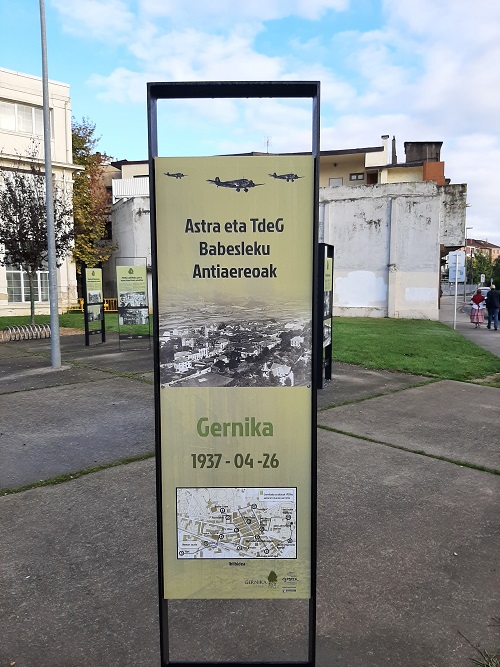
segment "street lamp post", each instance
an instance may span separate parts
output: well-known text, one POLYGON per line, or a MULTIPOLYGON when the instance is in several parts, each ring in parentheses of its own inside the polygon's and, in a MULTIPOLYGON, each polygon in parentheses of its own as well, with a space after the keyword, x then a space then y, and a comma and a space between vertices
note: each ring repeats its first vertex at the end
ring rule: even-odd
POLYGON ((44 0, 39 0, 40 10, 41 43, 42 55, 43 118, 44 134, 44 148, 46 195, 47 232, 48 248, 49 298, 50 308, 51 354, 52 367, 56 369, 61 368, 60 338, 58 304, 57 265, 55 238, 54 211, 54 203, 52 179, 51 138, 47 57, 45 16, 45 9, 44 0))

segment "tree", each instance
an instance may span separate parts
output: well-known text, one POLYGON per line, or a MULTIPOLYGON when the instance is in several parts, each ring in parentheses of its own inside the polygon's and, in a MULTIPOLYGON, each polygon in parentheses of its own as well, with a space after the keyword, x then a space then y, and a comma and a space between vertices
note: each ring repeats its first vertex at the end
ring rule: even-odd
POLYGON ((490 255, 486 253, 479 251, 474 255, 473 262, 473 283, 479 283, 481 274, 484 274, 487 282, 491 278, 492 272, 492 263, 490 255))
POLYGON ((498 257, 497 257, 493 263, 492 273, 493 283, 498 287, 496 288, 500 288, 500 256, 498 257))
POLYGON ((81 273, 82 264, 93 267, 108 260, 115 248, 110 241, 106 239, 106 231, 110 209, 109 195, 103 182, 104 165, 108 160, 107 156, 95 150, 98 140, 95 136, 95 124, 85 117, 79 124, 73 117, 72 122, 72 146, 73 162, 85 168, 75 173, 73 187, 73 210, 75 241, 73 252, 73 256, 77 265, 77 271, 81 273))
MULTIPOLYGON (((4 266, 20 266, 26 272, 29 284, 31 323, 35 324, 35 284, 37 271, 46 270, 48 259, 48 243, 46 209, 46 193, 45 176, 37 159, 37 148, 34 144, 27 161, 20 158, 14 168, 9 170, 5 167, 0 167, 0 245, 4 245, 4 252, 0 259, 0 264, 4 266)), ((61 265, 71 248, 73 233, 71 221, 71 203, 69 197, 58 188, 54 186, 54 226, 57 266, 61 265)))

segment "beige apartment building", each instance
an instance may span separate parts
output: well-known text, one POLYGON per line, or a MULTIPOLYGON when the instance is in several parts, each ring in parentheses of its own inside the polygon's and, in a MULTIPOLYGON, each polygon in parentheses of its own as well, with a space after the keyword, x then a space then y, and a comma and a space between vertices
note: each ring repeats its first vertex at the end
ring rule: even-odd
POLYGON ((500 255, 500 247, 494 244, 484 240, 467 238, 466 241, 466 247, 461 247, 460 250, 465 250, 467 257, 474 257, 477 253, 482 253, 488 256, 493 263, 500 255))
MULTIPOLYGON (((4 170, 29 169, 30 156, 35 145, 37 152, 37 160, 43 168, 44 160, 42 78, 0 68, 0 165, 4 170)), ((69 84, 49 81, 49 100, 51 124, 52 175, 55 186, 64 190, 71 196, 72 177, 75 167, 72 163, 71 113, 69 84)), ((0 315, 29 315, 30 308, 27 276, 20 266, 0 266, 0 315)), ((72 258, 68 257, 58 270, 58 297, 60 311, 65 310, 76 303, 76 272, 72 258)), ((37 313, 49 313, 48 274, 47 270, 38 272, 35 293, 37 313)))
MULTIPOLYGON (((442 142, 404 142, 405 160, 398 160, 395 139, 389 142, 389 135, 383 135, 381 145, 375 147, 320 151, 320 240, 334 246, 334 315, 407 318, 439 319, 441 266, 449 252, 463 245, 465 228, 466 198, 466 184, 452 185, 444 175, 444 163, 441 159, 442 142)), ((113 240, 119 247, 117 254, 130 257, 141 256, 151 263, 149 215, 148 161, 122 161, 112 163, 109 182, 112 192, 112 214, 113 240)), ((114 291, 112 263, 105 272, 105 290, 114 291)))

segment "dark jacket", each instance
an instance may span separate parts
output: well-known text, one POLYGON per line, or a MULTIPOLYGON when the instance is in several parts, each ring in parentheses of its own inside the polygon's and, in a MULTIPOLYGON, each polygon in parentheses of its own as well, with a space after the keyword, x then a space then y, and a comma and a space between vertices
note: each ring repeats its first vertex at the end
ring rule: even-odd
POLYGON ((486 296, 486 306, 489 311, 494 310, 500 307, 500 291, 496 289, 490 289, 486 296))

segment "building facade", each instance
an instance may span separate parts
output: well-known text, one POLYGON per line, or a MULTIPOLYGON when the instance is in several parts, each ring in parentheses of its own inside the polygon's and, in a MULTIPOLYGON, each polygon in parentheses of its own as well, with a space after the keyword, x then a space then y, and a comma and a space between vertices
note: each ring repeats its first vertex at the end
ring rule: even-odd
MULTIPOLYGON (((463 245, 465 228, 466 185, 450 185, 444 174, 444 163, 441 159, 442 142, 406 142, 404 146, 406 161, 398 162, 395 138, 389 146, 389 135, 383 135, 381 146, 343 150, 322 151, 320 157, 320 241, 334 245, 334 295, 333 314, 341 316, 355 316, 438 319, 440 294, 441 267, 448 252, 463 245)), ((113 199, 113 242, 118 245, 120 255, 136 252, 150 260, 149 199, 146 195, 148 184, 148 163, 121 161, 112 164, 117 170, 111 183, 113 199)), ((110 275, 109 289, 113 279, 110 275)))
MULTIPOLYGON (((44 160, 42 78, 0 68, 0 166, 2 170, 28 170, 35 149, 36 153, 35 161, 43 168, 44 160)), ((51 124, 52 175, 55 187, 71 196, 73 174, 75 167, 72 162, 71 114, 69 85, 49 81, 49 100, 51 124)), ((27 276, 22 267, 0 266, 0 315, 24 315, 30 312, 29 290, 27 276)), ((58 270, 58 298, 60 311, 73 307, 77 301, 75 264, 69 256, 58 270)), ((36 313, 49 313, 48 271, 38 271, 35 289, 36 313)))
POLYGON ((345 186, 320 189, 320 207, 324 242, 334 246, 334 272, 333 314, 339 316, 359 316, 438 320, 439 314, 441 258, 463 241, 466 204, 466 185, 437 186, 433 181, 383 184, 358 188, 345 186))
POLYGON ((468 238, 466 241, 466 246, 460 248, 461 251, 465 250, 467 258, 473 257, 479 253, 482 253, 488 257, 493 263, 500 255, 500 247, 487 241, 478 239, 472 239, 468 238))

